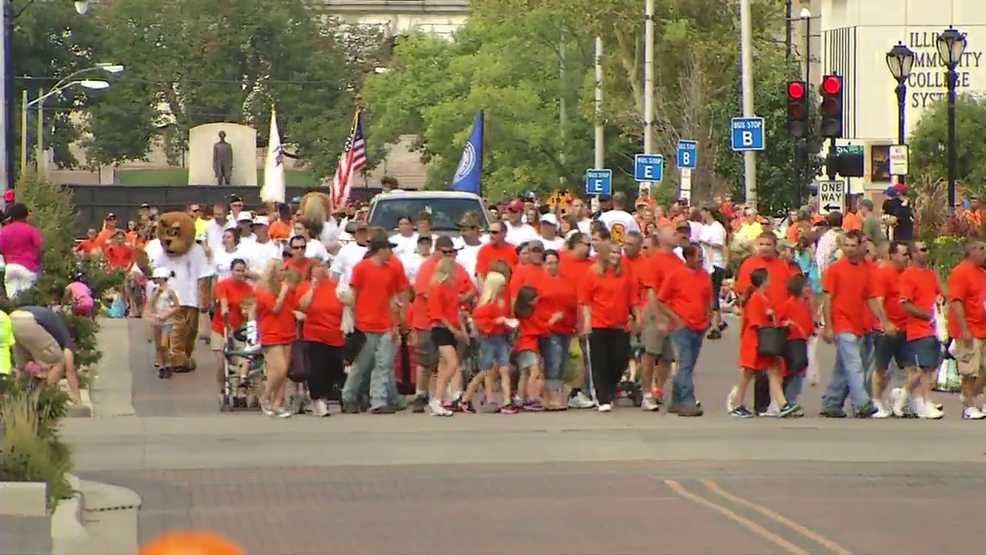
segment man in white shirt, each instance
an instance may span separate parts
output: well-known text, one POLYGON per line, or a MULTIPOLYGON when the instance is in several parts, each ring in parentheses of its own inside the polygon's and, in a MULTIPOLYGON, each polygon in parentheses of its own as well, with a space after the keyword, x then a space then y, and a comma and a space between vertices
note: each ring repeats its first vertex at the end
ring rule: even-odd
POLYGON ((353 235, 353 241, 345 244, 341 247, 332 264, 330 271, 340 277, 340 283, 349 283, 352 273, 352 271, 356 264, 363 260, 368 248, 367 244, 368 240, 368 225, 364 222, 358 222, 353 235))
POLYGON ((508 204, 508 214, 506 236, 506 241, 512 245, 519 246, 530 241, 539 240, 538 232, 530 225, 523 223, 524 202, 516 198, 508 204))
POLYGON ((279 245, 270 239, 269 234, 269 221, 267 217, 257 215, 252 224, 253 239, 251 243, 245 246, 241 237, 240 248, 244 250, 248 258, 247 261, 250 269, 257 274, 262 274, 271 260, 283 258, 283 251, 279 245))
POLYGON ((475 274, 479 250, 487 241, 487 237, 481 234, 481 224, 478 213, 467 212, 458 223, 461 237, 453 240, 453 247, 457 250, 456 260, 467 272, 474 284, 479 284, 475 274))
POLYGON ((433 245, 437 238, 433 231, 433 217, 428 211, 423 211, 418 214, 415 226, 416 230, 414 237, 415 245, 418 238, 422 236, 431 237, 433 245))
POLYGON ((409 283, 413 283, 422 264, 425 260, 431 256, 432 252, 433 243, 430 237, 426 236, 418 237, 416 248, 411 254, 406 256, 401 260, 409 283))
POLYGON ((640 231, 639 227, 634 217, 625 210, 627 203, 627 198, 625 194, 621 192, 617 192, 612 198, 612 209, 605 211, 599 216, 599 220, 606 225, 612 237, 618 244, 622 245, 627 233, 640 231))
POLYGON ((725 276, 727 240, 727 232, 724 226, 716 219, 716 213, 714 208, 706 206, 701 211, 703 226, 700 234, 699 243, 704 253, 704 267, 710 273, 713 291, 713 315, 712 328, 708 335, 708 339, 717 339, 721 337, 722 331, 721 325, 720 292, 725 276))
MULTIPOLYGON (((226 218, 226 227, 228 228, 236 226, 241 220, 241 216, 243 212, 244 202, 242 198, 236 195, 232 195, 230 198, 230 210, 229 217, 226 218)), ((248 211, 246 214, 252 219, 248 211)))
POLYGON ((591 228, 592 220, 587 215, 584 202, 580 199, 577 198, 572 201, 569 212, 575 218, 577 230, 584 234, 591 235, 591 228))
POLYGON ((231 228, 228 221, 225 205, 217 204, 213 208, 213 218, 206 224, 205 235, 205 243, 212 252, 217 252, 223 248, 222 243, 222 238, 225 230, 231 228))
POLYGON ((239 213, 236 220, 236 226, 240 232, 240 237, 241 245, 247 246, 257 241, 252 228, 254 219, 252 214, 248 211, 244 211, 239 213))
POLYGON ((540 239, 546 250, 551 250, 560 251, 565 241, 557 235, 558 221, 554 214, 549 213, 540 216, 540 239))

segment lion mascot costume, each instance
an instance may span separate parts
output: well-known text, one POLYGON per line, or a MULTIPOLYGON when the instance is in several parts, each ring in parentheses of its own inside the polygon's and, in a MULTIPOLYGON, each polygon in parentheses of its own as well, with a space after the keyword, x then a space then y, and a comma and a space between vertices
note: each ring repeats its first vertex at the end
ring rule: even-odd
POLYGON ((155 259, 149 261, 151 268, 165 268, 173 272, 172 287, 177 295, 180 307, 174 316, 174 325, 171 338, 172 361, 175 372, 185 372, 195 370, 196 364, 193 356, 198 330, 199 313, 207 311, 209 300, 202 292, 209 290, 203 285, 212 279, 213 269, 208 262, 204 248, 195 241, 195 231, 194 222, 190 215, 182 212, 171 212, 161 215, 157 228, 157 236, 162 246, 155 259))
POLYGON ((328 248, 339 240, 339 228, 337 223, 331 215, 331 199, 327 194, 320 192, 310 192, 302 197, 299 207, 301 215, 301 222, 312 235, 319 238, 324 245, 328 248))

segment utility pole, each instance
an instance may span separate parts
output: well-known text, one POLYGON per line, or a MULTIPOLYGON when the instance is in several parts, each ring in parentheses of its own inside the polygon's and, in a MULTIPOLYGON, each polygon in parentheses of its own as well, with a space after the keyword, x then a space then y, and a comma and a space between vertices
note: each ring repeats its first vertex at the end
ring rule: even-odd
MULTIPOLYGON (((645 36, 644 97, 644 154, 654 154, 653 139, 654 113, 654 0, 645 0, 645 36)), ((651 181, 643 184, 650 192, 652 186, 651 181)))
POLYGON ((602 113, 603 101, 603 38, 597 36, 595 40, 595 123, 594 148, 594 165, 595 169, 604 169, 605 165, 604 140, 604 129, 602 113))
MULTIPOLYGON (((751 0, 741 0, 740 5, 741 34, 742 82, 742 110, 744 118, 755 118, 753 72, 752 31, 751 0)), ((744 174, 746 202, 751 205, 756 206, 757 196, 756 155, 754 151, 745 151, 744 156, 744 174)))

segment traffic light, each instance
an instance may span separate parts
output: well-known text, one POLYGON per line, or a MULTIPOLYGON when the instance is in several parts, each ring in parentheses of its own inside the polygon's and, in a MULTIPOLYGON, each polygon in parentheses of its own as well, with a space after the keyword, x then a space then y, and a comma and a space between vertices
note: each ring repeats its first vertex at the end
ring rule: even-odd
POLYGON ((807 84, 803 81, 788 81, 787 86, 787 125, 789 133, 796 138, 805 138, 808 134, 809 129, 808 114, 808 99, 807 84))
POLYGON ((822 99, 820 108, 821 116, 821 135, 825 138, 841 138, 843 134, 843 80, 841 76, 833 75, 827 75, 822 78, 820 90, 822 99))

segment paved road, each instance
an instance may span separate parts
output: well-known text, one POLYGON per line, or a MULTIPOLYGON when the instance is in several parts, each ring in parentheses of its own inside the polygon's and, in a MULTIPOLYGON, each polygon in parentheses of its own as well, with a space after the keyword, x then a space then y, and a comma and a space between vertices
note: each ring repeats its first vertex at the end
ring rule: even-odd
MULTIPOLYGON (((942 396, 951 418, 939 422, 802 419, 737 421, 719 409, 735 375, 735 339, 709 344, 700 363, 697 388, 711 412, 703 419, 684 419, 626 409, 605 415, 582 411, 559 414, 458 416, 450 420, 419 415, 302 417, 280 422, 251 413, 217 414, 209 366, 167 382, 151 377, 146 362, 133 355, 135 417, 73 420, 65 423, 64 435, 74 445, 79 476, 128 487, 143 497, 139 532, 143 541, 172 528, 205 527, 238 539, 253 553, 268 555, 335 554, 508 555, 680 553, 684 554, 975 553, 983 551, 978 517, 986 489, 982 423, 959 421, 952 396, 942 396)), ((820 392, 817 387, 806 395, 806 409, 817 411, 820 392)))

